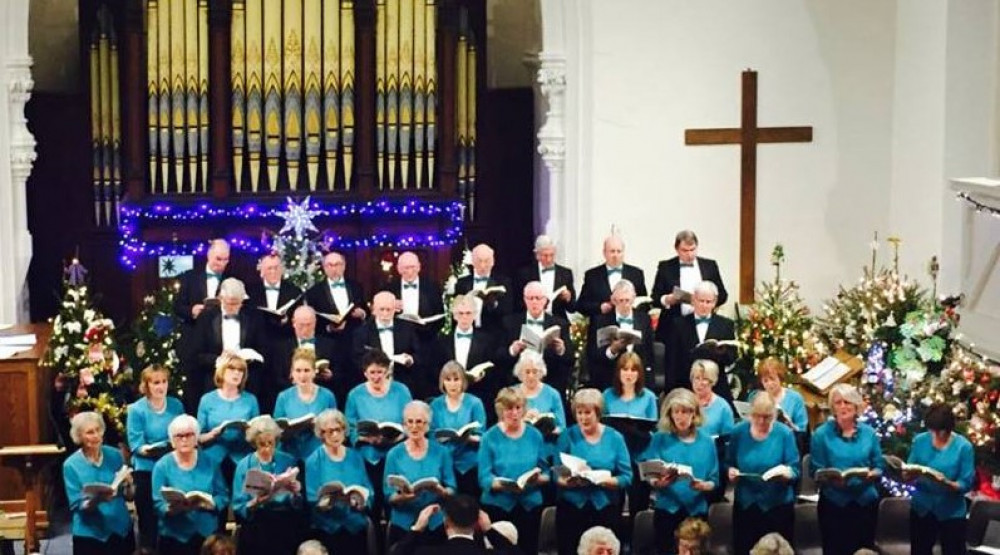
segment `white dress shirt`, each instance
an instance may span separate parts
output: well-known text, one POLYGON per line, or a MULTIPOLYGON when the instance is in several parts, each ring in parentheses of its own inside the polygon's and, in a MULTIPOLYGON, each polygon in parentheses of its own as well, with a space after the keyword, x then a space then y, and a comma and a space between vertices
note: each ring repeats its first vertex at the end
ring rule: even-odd
POLYGON ((407 287, 408 282, 403 281, 401 284, 401 297, 403 308, 403 312, 408 314, 419 315, 419 278, 410 283, 417 285, 417 288, 407 287))
MULTIPOLYGON (((697 257, 691 266, 680 265, 680 288, 689 293, 693 293, 695 288, 702 280, 698 264, 697 257)), ((680 309, 683 316, 693 313, 693 308, 691 304, 686 303, 682 303, 680 309)))
MULTIPOLYGON (((333 287, 333 281, 327 279, 328 283, 335 306, 340 314, 344 314, 345 309, 347 308, 350 303, 345 281, 343 287, 333 287)), ((342 277, 340 281, 344 281, 342 277)))
POLYGON ((462 364, 463 368, 468 368, 468 359, 471 347, 472 338, 458 337, 458 333, 469 334, 473 333, 473 328, 469 328, 468 330, 463 330, 456 328, 455 333, 454 342, 455 360, 461 364, 462 364))
POLYGON ((206 298, 216 298, 218 291, 220 283, 220 279, 211 275, 209 275, 213 272, 206 267, 206 298))
POLYGON ((696 323, 696 331, 698 336, 699 344, 705 341, 706 336, 709 325, 709 322, 705 321, 707 322, 702 322, 696 323))
POLYGON ((391 321, 386 323, 376 320, 376 325, 380 344, 383 352, 390 356, 390 357, 396 354, 394 348, 394 334, 391 328, 392 328, 395 322, 391 321), (384 330, 382 328, 390 328, 384 330))
MULTIPOLYGON (((621 272, 607 273, 607 279, 609 286, 610 290, 613 291, 615 286, 623 277, 624 263, 620 266, 621 272)), ((605 270, 606 272, 612 268, 605 264, 605 270)))
POLYGON ((264 285, 265 289, 266 307, 272 310, 277 310, 280 292, 280 287, 281 283, 280 281, 273 285, 268 284, 265 280, 264 285), (270 286, 276 289, 269 289, 270 286))
POLYGON ((238 351, 241 347, 240 343, 241 331, 241 325, 238 318, 228 318, 223 315, 222 324, 222 336, 223 350, 238 351))

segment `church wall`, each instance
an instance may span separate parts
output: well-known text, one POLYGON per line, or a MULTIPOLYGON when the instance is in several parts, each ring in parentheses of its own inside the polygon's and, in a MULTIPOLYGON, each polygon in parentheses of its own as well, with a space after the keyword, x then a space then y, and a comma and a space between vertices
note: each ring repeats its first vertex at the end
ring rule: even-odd
POLYGON ((889 228, 896 3, 856 0, 837 2, 774 0, 747 2, 706 1, 702 2, 625 0, 587 3, 583 14, 593 31, 582 39, 593 54, 581 62, 589 76, 580 95, 591 99, 582 111, 581 140, 590 142, 591 155, 580 160, 580 173, 589 173, 591 185, 589 219, 580 232, 581 268, 599 261, 600 242, 613 224, 621 228, 628 243, 627 259, 646 268, 651 282, 657 260, 671 256, 673 235, 678 229, 691 228, 699 232, 703 255, 718 259, 730 290, 738 290, 740 149, 736 146, 684 146, 683 129, 739 126, 740 72, 749 67, 759 71, 758 123, 762 126, 813 125, 813 143, 762 145, 758 151, 757 281, 774 275, 769 263, 771 245, 782 242, 788 257, 784 275, 801 282, 804 296, 814 306, 835 291, 838 283, 852 281, 870 259, 869 243, 874 230, 884 237, 889 228))

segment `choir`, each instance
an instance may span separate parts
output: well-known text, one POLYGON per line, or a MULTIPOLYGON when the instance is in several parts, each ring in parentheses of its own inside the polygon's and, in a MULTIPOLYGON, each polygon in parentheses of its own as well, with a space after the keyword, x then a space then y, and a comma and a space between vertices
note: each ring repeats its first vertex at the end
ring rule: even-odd
MULTIPOLYGON (((521 553, 537 553, 543 511, 554 506, 557 552, 574 554, 587 529, 611 530, 628 541, 633 516, 652 506, 656 552, 669 554, 704 542, 709 505, 724 500, 727 483, 733 484, 733 546, 741 555, 770 532, 792 539, 802 451, 811 453, 807 470, 819 485, 818 517, 824 552, 838 554, 873 546, 883 460, 875 430, 857 420, 864 403, 856 388, 840 383, 828 394, 832 417, 811 432, 802 396, 781 384, 787 368, 770 358, 758 368, 760 385, 742 422, 736 417, 723 369, 729 361, 696 351, 707 340, 733 339, 733 323, 714 312, 727 297, 716 262, 696 256, 697 237, 687 230, 676 237, 677 257, 659 264, 650 302, 642 270, 624 263, 624 242, 617 236, 604 241, 605 263, 589 270, 577 300, 571 270, 555 263, 555 242, 543 235, 535 243, 536 263, 517 272, 517 285, 493 270, 493 250, 482 244, 473 249, 474 273, 458 283, 452 307, 442 307, 439 287, 419 277, 420 261, 412 252, 399 256, 400 279, 368 300, 358 284, 345 278, 345 257, 331 252, 324 260, 325 279, 303 293, 285 279, 278 257, 263 257, 260 280, 247 286, 226 274, 228 245, 213 242, 207 265, 183 275, 175 311, 183 323, 179 369, 187 378, 183 401, 167 394, 170 371, 155 365, 141 371, 139 400, 127 407, 127 439, 131 470, 119 450, 103 444, 104 422, 94 413, 80 413, 72 419, 72 438, 81 448, 63 464, 76 553, 131 553, 136 544, 124 497, 134 495, 140 546, 167 554, 192 554, 234 518, 240 553, 292 554, 302 540, 315 540, 332 552, 363 553, 370 547, 388 552, 419 522, 422 544, 446 541, 441 515, 425 509, 461 493, 477 498, 491 521, 513 523, 521 553), (569 392, 575 352, 566 317, 573 310, 591 317, 579 389, 569 392), (662 309, 655 338, 666 346, 665 364, 654 365, 649 303, 662 309), (421 321, 447 308, 453 317, 450 333, 442 334, 440 320, 421 321)), ((947 554, 964 545, 965 499, 974 479, 970 442, 954 432, 954 417, 946 407, 932 407, 925 422, 928 431, 916 438, 903 476, 913 479, 912 530, 914 552, 928 553, 938 540, 947 554)))

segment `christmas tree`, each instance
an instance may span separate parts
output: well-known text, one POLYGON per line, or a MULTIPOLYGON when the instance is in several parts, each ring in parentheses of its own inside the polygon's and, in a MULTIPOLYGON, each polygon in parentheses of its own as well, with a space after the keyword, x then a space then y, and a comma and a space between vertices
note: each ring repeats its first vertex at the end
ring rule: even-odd
POLYGON ((143 307, 133 324, 133 350, 130 357, 134 369, 138 372, 152 364, 158 364, 171 372, 169 390, 172 395, 183 396, 183 376, 177 370, 178 359, 175 348, 179 335, 175 318, 172 310, 173 302, 178 286, 177 281, 171 281, 152 294, 146 296, 143 300, 143 307))
POLYGON ((285 271, 284 276, 303 291, 307 290, 318 281, 322 280, 324 276, 322 269, 323 252, 329 248, 329 241, 320 239, 318 230, 312 222, 313 218, 320 215, 319 211, 310 208, 310 197, 306 197, 301 203, 294 202, 291 198, 287 199, 286 210, 275 213, 284 219, 284 224, 279 232, 271 237, 268 247, 281 258, 285 271))

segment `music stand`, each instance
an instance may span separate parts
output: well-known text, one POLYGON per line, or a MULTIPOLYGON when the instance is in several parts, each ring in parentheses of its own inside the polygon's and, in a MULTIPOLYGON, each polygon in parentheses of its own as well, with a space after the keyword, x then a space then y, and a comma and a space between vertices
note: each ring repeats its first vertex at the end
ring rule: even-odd
POLYGON ((38 541, 36 535, 36 513, 39 501, 36 489, 41 472, 57 458, 65 453, 65 449, 58 445, 50 444, 32 445, 11 446, 0 448, 0 464, 17 470, 21 476, 23 485, 25 489, 25 508, 26 514, 25 537, 25 553, 30 553, 38 551, 38 541))

